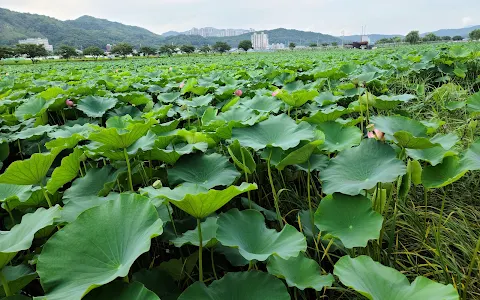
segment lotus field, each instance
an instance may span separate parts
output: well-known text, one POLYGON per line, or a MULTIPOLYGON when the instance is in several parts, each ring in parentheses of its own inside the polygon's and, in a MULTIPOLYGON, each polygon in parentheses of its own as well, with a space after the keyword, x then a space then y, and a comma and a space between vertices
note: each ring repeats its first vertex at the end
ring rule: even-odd
POLYGON ((480 44, 470 43, 451 46, 421 46, 367 51, 341 50, 219 55, 124 60, 101 62, 42 63, 32 66, 0 66, 0 298, 63 300, 73 299, 178 300, 331 299, 418 300, 480 299, 480 135, 477 118, 480 114, 480 44))

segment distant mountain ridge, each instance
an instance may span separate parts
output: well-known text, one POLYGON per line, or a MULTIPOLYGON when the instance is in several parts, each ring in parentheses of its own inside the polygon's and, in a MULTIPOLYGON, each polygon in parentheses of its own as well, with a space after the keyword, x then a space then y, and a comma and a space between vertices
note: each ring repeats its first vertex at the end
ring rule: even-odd
MULTIPOLYGON (((235 48, 241 40, 250 40, 252 33, 246 33, 238 36, 216 37, 203 37, 199 35, 188 35, 184 32, 170 31, 160 35, 143 28, 88 16, 83 16, 77 19, 64 21, 41 15, 16 12, 6 9, 0 8, 0 45, 16 45, 19 40, 27 38, 48 38, 50 43, 56 48, 63 44, 72 46, 81 49, 91 46, 96 46, 105 49, 106 44, 115 44, 126 41, 136 47, 145 46, 153 46, 157 47, 164 44, 173 44, 177 45, 190 44, 196 46, 211 45, 219 41, 226 42, 235 48)), ((279 28, 271 30, 263 30, 269 37, 270 43, 282 43, 287 44, 291 42, 305 46, 318 43, 341 43, 343 38, 345 42, 360 41, 360 35, 340 37, 319 33, 291 29, 279 28)), ((443 29, 432 33, 442 36, 447 35, 453 36, 457 35, 466 36, 475 29, 480 29, 480 25, 459 29, 443 29)), ((382 38, 388 38, 402 35, 369 34, 371 41, 375 42, 382 38)))
POLYGON ((469 33, 477 29, 480 29, 480 25, 475 25, 477 26, 473 26, 457 29, 441 29, 436 31, 424 33, 421 34, 422 37, 429 33, 432 33, 438 36, 452 36, 450 37, 457 36, 468 37, 469 33))

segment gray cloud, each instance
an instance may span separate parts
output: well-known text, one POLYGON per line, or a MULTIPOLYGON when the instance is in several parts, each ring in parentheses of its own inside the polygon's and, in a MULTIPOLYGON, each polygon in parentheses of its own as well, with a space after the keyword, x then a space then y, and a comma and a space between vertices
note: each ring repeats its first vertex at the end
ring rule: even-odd
POLYGON ((0 7, 18 11, 42 14, 64 20, 76 18, 84 14, 132 25, 144 27, 156 33, 161 33, 171 30, 184 31, 194 27, 240 28, 271 29, 280 27, 314 31, 336 35, 340 35, 342 30, 347 34, 359 34, 362 26, 366 24, 368 33, 404 34, 414 29, 424 32, 444 28, 458 28, 470 25, 480 24, 480 15, 476 14, 480 9, 480 0, 463 0, 455 4, 448 0, 425 1, 413 0, 394 1, 388 0, 311 0, 245 0, 239 1, 217 0, 155 0, 129 1, 107 0, 1 0, 0 7))

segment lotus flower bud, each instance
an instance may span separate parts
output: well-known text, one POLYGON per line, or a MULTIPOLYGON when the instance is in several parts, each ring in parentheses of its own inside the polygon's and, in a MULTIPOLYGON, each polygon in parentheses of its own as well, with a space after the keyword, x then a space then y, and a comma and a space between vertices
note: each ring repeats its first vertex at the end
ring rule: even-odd
POLYGON ((157 180, 153 183, 153 187, 156 189, 161 188, 163 186, 161 180, 157 180))
POLYGON ((72 107, 74 106, 74 102, 70 99, 67 99, 65 102, 67 106, 72 107))
POLYGON ((169 72, 172 72, 173 71, 173 67, 169 67, 169 72))
POLYGON ((378 140, 383 140, 384 138, 384 133, 381 131, 377 129, 374 129, 374 131, 375 135, 378 140))
POLYGON ((179 86, 180 90, 181 89, 185 86, 185 82, 181 82, 179 86))
POLYGON ((272 96, 275 97, 280 93, 280 90, 275 90, 277 91, 272 92, 272 96))
POLYGON ((241 97, 243 93, 242 90, 238 89, 233 93, 237 96, 240 97, 241 97))
POLYGON ((370 138, 370 139, 375 138, 375 133, 371 131, 368 131, 367 133, 367 137, 370 138))

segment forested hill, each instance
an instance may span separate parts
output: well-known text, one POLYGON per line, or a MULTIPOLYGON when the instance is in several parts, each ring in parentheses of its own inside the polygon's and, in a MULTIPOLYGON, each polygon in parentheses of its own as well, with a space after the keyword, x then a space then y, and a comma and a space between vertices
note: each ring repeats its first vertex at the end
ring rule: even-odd
MULTIPOLYGON (((0 45, 15 45, 20 39, 41 37, 48 38, 50 43, 56 47, 65 44, 81 49, 92 45, 104 48, 106 44, 115 44, 121 42, 127 42, 137 47, 146 45, 155 46, 163 44, 191 44, 195 46, 211 45, 218 41, 225 41, 235 48, 241 40, 250 40, 250 34, 231 37, 208 37, 180 35, 163 37, 140 27, 126 25, 119 23, 87 16, 81 17, 75 20, 62 21, 49 17, 40 15, 14 12, 9 10, 0 8, 0 45)), ((312 43, 341 42, 338 38, 326 34, 285 29, 280 29, 265 31, 269 36, 270 43, 286 43, 293 42, 299 45, 308 45, 312 43)))

